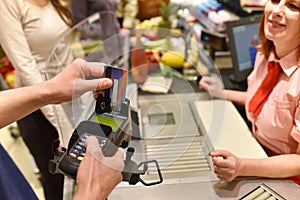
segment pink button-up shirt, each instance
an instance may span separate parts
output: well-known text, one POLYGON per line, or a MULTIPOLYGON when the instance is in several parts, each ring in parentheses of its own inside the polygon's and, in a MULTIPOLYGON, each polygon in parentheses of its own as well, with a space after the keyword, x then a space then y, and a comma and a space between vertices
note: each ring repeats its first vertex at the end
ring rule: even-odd
POLYGON ((278 154, 284 154, 295 153, 299 142, 300 142, 300 64, 300 60, 295 60, 296 55, 296 51, 292 52, 280 60, 276 59, 273 53, 270 56, 268 60, 265 57, 261 52, 258 52, 253 72, 248 76, 248 85, 246 105, 247 115, 248 119, 253 123, 253 133, 257 140, 265 147, 278 154), (267 65, 268 61, 275 61, 279 62, 282 69, 283 70, 280 75, 277 84, 274 88, 260 113, 257 118, 253 118, 251 113, 248 110, 249 102, 267 74, 267 65))

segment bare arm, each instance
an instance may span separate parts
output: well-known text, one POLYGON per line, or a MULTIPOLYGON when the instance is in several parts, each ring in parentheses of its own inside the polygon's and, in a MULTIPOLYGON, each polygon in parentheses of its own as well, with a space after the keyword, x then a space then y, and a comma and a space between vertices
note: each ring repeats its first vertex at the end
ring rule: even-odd
POLYGON ((101 79, 86 80, 86 77, 91 76, 95 76, 99 77, 103 74, 104 64, 100 63, 87 63, 81 59, 77 59, 64 69, 59 75, 48 81, 36 85, 20 88, 4 91, 0 93, 0 127, 3 127, 27 115, 45 105, 50 104, 56 104, 71 100, 78 97, 88 91, 96 91, 111 87, 112 83, 110 79, 103 78, 101 79))
MULTIPOLYGON (((104 67, 104 63, 87 63, 81 59, 77 59, 68 66, 59 74, 51 80, 31 86, 10 90, 4 91, 0 93, 0 128, 16 120, 47 104, 57 104, 62 102, 69 101, 79 96, 88 91, 95 91, 96 97, 100 90, 108 88, 112 86, 112 80, 105 78, 101 78, 89 80, 85 78, 92 76, 101 77, 103 73, 104 67)), ((92 137, 87 139, 87 153, 78 170, 77 183, 77 191, 75 194, 74 199, 106 199, 109 194, 113 189, 122 179, 122 172, 124 168, 123 155, 119 150, 114 156, 108 158, 104 157, 99 146, 98 141, 95 137, 92 137)))
POLYGON ((216 176, 222 180, 227 181, 231 181, 238 176, 253 176, 273 178, 285 178, 300 175, 300 145, 298 145, 298 149, 296 154, 287 154, 275 156, 259 159, 239 158, 227 151, 219 150, 211 153, 215 169, 216 176))
POLYGON ((0 126, 1 128, 23 117, 41 107, 47 104, 46 101, 51 95, 49 90, 44 90, 43 87, 44 84, 37 85, 26 87, 15 89, 4 91, 0 93, 0 126))
POLYGON ((300 155, 296 154, 285 154, 283 155, 275 156, 263 159, 244 159, 243 163, 247 163, 246 165, 242 165, 241 170, 241 175, 248 176, 256 176, 274 178, 284 178, 293 176, 300 175, 300 155))
POLYGON ((242 91, 232 90, 226 90, 228 89, 224 90, 225 94, 225 99, 233 102, 240 105, 245 106, 246 96, 246 92, 242 91))

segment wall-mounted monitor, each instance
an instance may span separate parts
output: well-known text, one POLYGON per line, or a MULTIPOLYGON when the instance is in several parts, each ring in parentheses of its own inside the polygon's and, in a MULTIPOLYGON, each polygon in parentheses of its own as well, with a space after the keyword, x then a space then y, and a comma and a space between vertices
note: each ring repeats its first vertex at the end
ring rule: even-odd
POLYGON ((228 46, 231 54, 233 69, 234 73, 230 79, 236 82, 240 82, 245 81, 253 69, 255 60, 256 53, 257 51, 256 46, 260 44, 258 33, 259 26, 260 16, 253 16, 249 17, 241 18, 238 20, 229 22, 226 24, 227 28, 228 40, 228 46))

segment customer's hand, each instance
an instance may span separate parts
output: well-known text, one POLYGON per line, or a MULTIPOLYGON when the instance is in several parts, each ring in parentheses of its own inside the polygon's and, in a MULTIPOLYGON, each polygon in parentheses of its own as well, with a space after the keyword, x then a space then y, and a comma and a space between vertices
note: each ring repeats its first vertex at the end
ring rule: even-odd
POLYGON ((77 185, 77 190, 74 196, 74 199, 93 199, 102 200, 106 199, 110 192, 114 189, 116 185, 122 181, 122 172, 124 168, 123 154, 120 150, 112 157, 105 157, 102 152, 99 146, 98 140, 93 136, 89 136, 86 141, 86 148, 87 146, 86 154, 83 160, 82 160, 78 169, 77 177, 76 181, 77 185))
POLYGON ((88 91, 95 91, 98 95, 101 90, 103 90, 112 86, 112 81, 107 78, 99 78, 103 75, 104 67, 105 63, 93 63, 84 61, 83 59, 78 58, 70 64, 60 73, 52 79, 46 82, 47 89, 52 90, 55 95, 53 95, 53 100, 47 102, 59 103, 71 100, 80 96, 88 91), (94 80, 89 78, 94 77, 94 80), (88 78, 91 80, 86 80, 88 78))
POLYGON ((221 150, 216 150, 218 151, 211 152, 210 155, 212 158, 213 163, 214 167, 214 172, 220 180, 227 181, 231 181, 236 178, 239 174, 239 170, 241 167, 241 159, 240 159, 231 153, 227 151, 221 150))
POLYGON ((202 89, 206 90, 211 96, 223 99, 225 99, 225 93, 223 88, 220 82, 216 77, 208 76, 203 76, 199 83, 199 88, 202 89))

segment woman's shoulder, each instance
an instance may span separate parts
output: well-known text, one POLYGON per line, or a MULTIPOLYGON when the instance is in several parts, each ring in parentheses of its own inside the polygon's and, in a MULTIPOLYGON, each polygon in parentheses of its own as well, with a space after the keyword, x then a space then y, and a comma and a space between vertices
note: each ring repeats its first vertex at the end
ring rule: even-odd
POLYGON ((50 0, 47 4, 43 5, 45 4, 41 5, 43 4, 40 5, 36 4, 35 3, 28 0, 1 0, 0 3, 7 6, 7 7, 14 8, 24 9, 30 7, 44 7, 52 3, 51 2, 50 0))
POLYGON ((22 12, 27 5, 28 2, 25 0, 2 0, 0 1, 1 9, 5 9, 11 12, 22 12))
POLYGON ((24 6, 27 1, 25 0, 2 0, 0 1, 1 3, 2 4, 13 7, 19 7, 24 6))

